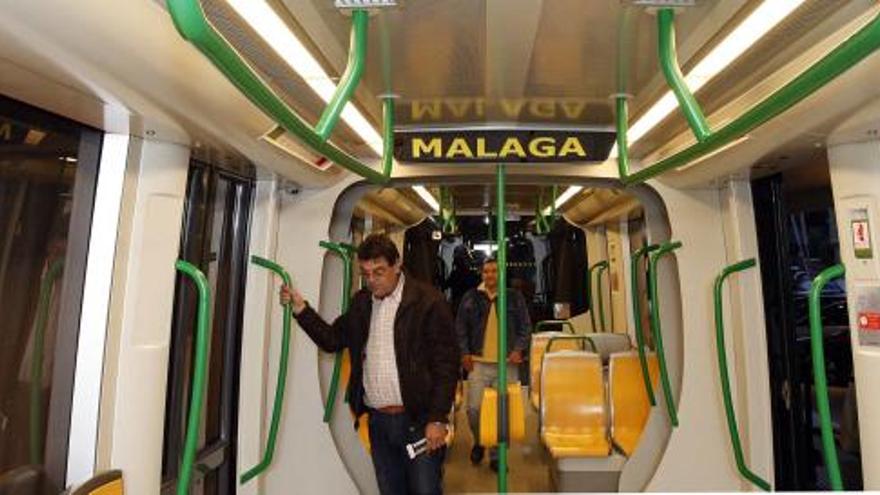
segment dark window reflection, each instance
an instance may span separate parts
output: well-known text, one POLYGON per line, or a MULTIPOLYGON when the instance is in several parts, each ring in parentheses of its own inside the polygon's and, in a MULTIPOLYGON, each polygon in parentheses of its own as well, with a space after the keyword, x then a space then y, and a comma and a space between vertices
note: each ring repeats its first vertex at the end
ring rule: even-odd
MULTIPOLYGON (((94 131, 7 99, 0 97, 0 297, 3 307, 0 323, 0 491, 24 484, 37 493, 47 490, 42 466, 45 462, 47 426, 56 344, 59 340, 59 328, 63 326, 60 315, 65 277, 71 218, 74 207, 74 188, 81 165, 81 143, 85 135, 96 136, 94 131)), ((79 266, 74 272, 81 270, 85 260, 75 260, 79 266)), ((89 163, 93 171, 97 163, 89 163)))

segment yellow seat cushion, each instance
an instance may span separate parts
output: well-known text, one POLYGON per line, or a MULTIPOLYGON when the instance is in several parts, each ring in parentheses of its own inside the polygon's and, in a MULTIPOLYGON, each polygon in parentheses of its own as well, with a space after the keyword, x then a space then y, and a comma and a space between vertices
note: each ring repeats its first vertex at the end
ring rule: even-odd
POLYGON ((601 359, 598 355, 590 352, 566 350, 545 355, 542 374, 541 413, 541 438, 553 457, 595 457, 610 455, 610 445, 606 425, 605 391, 601 359))
MULTIPOLYGON (((541 377, 541 370, 543 357, 550 339, 556 336, 570 336, 570 334, 555 331, 551 332, 542 332, 533 334, 531 340, 529 366, 530 370, 530 402, 535 409, 539 409, 541 377)), ((554 342, 552 352, 564 350, 575 350, 580 349, 581 342, 576 340, 561 340, 554 342)))
MULTIPOLYGON (((487 447, 497 446, 498 430, 498 424, 497 391, 493 388, 484 388, 480 411, 480 425, 479 429, 480 445, 487 447)), ((508 387, 508 407, 509 441, 522 441, 525 437, 525 418, 521 384, 512 382, 508 387)))
MULTIPOLYGON (((628 456, 632 454, 637 446, 645 426, 650 410, 650 405, 637 352, 614 353, 610 360, 609 374, 612 416, 612 436, 616 445, 628 456)), ((647 357, 649 374, 652 384, 657 384, 659 371, 656 355, 650 353, 647 357)))

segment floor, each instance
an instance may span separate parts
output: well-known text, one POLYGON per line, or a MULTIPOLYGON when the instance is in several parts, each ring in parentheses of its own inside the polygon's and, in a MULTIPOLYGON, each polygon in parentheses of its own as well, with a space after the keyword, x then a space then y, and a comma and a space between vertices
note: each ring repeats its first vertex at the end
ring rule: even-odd
MULTIPOLYGON (((508 457, 509 466, 508 483, 508 491, 512 493, 523 492, 552 492, 549 474, 549 457, 540 441, 538 433, 538 415, 529 402, 525 402, 526 437, 523 442, 517 442, 510 446, 508 457)), ((469 456, 473 442, 465 411, 465 403, 455 413, 455 437, 447 458, 444 477, 445 493, 478 493, 497 492, 497 475, 489 468, 488 451, 481 465, 475 466, 470 463, 469 456)), ((523 387, 523 400, 527 401, 528 387, 523 387)))

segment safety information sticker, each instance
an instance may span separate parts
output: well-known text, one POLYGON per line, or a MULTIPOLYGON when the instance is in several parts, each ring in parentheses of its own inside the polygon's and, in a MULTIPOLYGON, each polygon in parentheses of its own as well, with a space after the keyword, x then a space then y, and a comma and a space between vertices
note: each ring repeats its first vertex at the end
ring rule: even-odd
POLYGON ((874 287, 862 287, 857 290, 856 306, 856 324, 858 332, 859 342, 860 346, 869 346, 880 347, 880 288, 874 287))
POLYGON ((869 222, 867 209, 860 208, 851 210, 851 223, 853 246, 855 258, 860 259, 869 259, 873 257, 869 222))

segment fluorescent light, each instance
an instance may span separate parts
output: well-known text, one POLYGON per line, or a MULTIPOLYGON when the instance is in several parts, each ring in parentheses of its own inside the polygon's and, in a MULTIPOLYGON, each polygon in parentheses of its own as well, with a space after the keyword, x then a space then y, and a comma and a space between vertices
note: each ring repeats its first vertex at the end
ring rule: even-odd
MULTIPOLYGON (((559 196, 558 196, 555 202, 555 207, 557 210, 561 208, 561 206, 581 191, 584 188, 581 186, 570 186, 559 196)), ((552 207, 547 206, 542 214, 549 215, 552 211, 552 207)))
POLYGON ((423 200, 429 205, 434 212, 439 212, 440 206, 438 202, 430 192, 422 185, 411 186, 412 188, 420 197, 423 200))
MULTIPOLYGON (((684 77, 691 92, 695 93, 734 61, 801 5, 806 0, 763 0, 765 1, 731 32, 684 77)), ((630 144, 637 141, 679 107, 673 92, 669 91, 630 127, 627 136, 630 144)), ((609 157, 613 158, 617 156, 616 144, 609 157)))
MULTIPOLYGON (((245 21, 249 23, 279 56, 286 61, 295 72, 302 77, 309 86, 325 103, 330 101, 336 89, 336 85, 315 58, 287 26, 270 5, 263 0, 227 0, 230 5, 245 21)), ((349 101, 341 115, 342 120, 380 157, 383 153, 383 138, 355 106, 349 101)))

